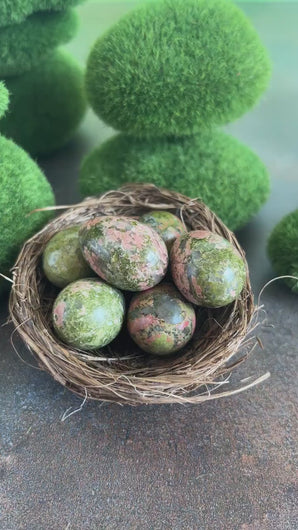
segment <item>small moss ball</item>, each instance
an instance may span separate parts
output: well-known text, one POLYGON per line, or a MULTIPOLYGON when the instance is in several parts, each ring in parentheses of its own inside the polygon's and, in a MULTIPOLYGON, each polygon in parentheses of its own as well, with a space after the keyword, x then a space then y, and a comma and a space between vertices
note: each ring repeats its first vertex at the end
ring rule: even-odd
POLYGON ((78 16, 74 10, 69 9, 61 12, 43 12, 35 14, 29 17, 22 23, 14 26, 9 26, 0 30, 0 77, 19 75, 29 70, 44 60, 58 45, 66 43, 74 37, 76 33, 78 25, 78 16))
POLYGON ((180 235, 186 232, 186 228, 177 216, 169 212, 164 210, 159 211, 151 211, 146 213, 140 217, 139 221, 150 226, 159 233, 166 245, 169 252, 175 239, 180 235))
POLYGON ((0 28, 20 23, 33 13, 40 11, 48 11, 55 10, 59 11, 78 4, 85 0, 0 0, 0 28))
POLYGON ((281 276, 288 275, 296 277, 297 279, 284 279, 285 283, 289 286, 294 293, 298 294, 298 210, 298 209, 287 215, 276 225, 271 234, 268 241, 267 251, 273 267, 277 275, 281 276))
POLYGON ((71 138, 83 117, 86 109, 86 103, 84 94, 82 70, 75 60, 67 53, 61 51, 57 51, 38 66, 21 76, 6 78, 5 83, 11 95, 9 110, 0 122, 0 132, 4 135, 11 138, 32 155, 48 154, 65 144, 71 138))
POLYGON ((207 231, 197 230, 188 233, 176 239, 172 247, 170 257, 172 277, 177 287, 186 299, 197 305, 214 308, 222 307, 231 303, 238 297, 244 287, 246 276, 246 269, 245 264, 237 250, 230 242, 218 235, 207 231))
POLYGON ((0 81, 0 118, 4 115, 7 110, 9 103, 9 94, 3 82, 0 81))
POLYGON ((145 351, 156 355, 165 356, 178 351, 189 342, 192 337, 195 330, 196 320, 195 312, 192 305, 187 302, 181 295, 173 285, 169 284, 162 284, 134 296, 130 304, 127 317, 127 324, 128 330, 133 340, 137 343, 139 347, 145 351))
POLYGON ((223 221, 232 230, 238 229, 247 223, 254 214, 256 214, 269 195, 270 183, 268 173, 262 162, 249 148, 230 136, 220 131, 214 131, 187 138, 177 139, 157 139, 149 141, 136 139, 122 134, 113 137, 89 154, 83 162, 80 173, 80 190, 85 197, 117 188, 127 182, 149 182, 159 186, 180 192, 192 198, 201 198, 223 221))
POLYGON ((138 136, 189 135, 212 126, 225 124, 236 119, 254 105, 267 86, 271 75, 271 68, 268 55, 251 23, 240 9, 228 0, 160 0, 137 8, 122 19, 96 42, 88 58, 86 74, 86 88, 89 101, 95 112, 108 124, 119 130, 138 136))
POLYGON ((82 279, 70 284, 61 291, 54 303, 53 310, 53 323, 54 329, 58 337, 65 343, 80 349, 87 350, 94 350, 105 346, 111 342, 117 335, 121 329, 124 317, 125 307, 124 297, 121 292, 97 279, 82 279))
MULTIPOLYGON (((27 215, 34 209, 54 205, 53 193, 50 185, 39 168, 23 149, 15 145, 12 141, 0 136, 0 209, 1 213, 0 222, 0 273, 9 274, 9 270, 13 265, 22 244, 45 224, 52 214, 48 212, 38 212, 27 215)), ((4 288, 4 281, 0 280, 0 290, 4 288)))
POLYGON ((93 272, 83 257, 80 247, 79 240, 79 236, 80 224, 61 231, 53 236, 48 243, 43 253, 43 268, 45 275, 51 283, 61 288, 79 279, 93 276, 93 272))
POLYGON ((92 219, 82 226, 79 236, 81 248, 84 256, 89 265, 99 276, 112 285, 121 289, 131 291, 142 291, 154 286, 162 280, 166 274, 168 263, 168 254, 166 246, 159 234, 150 227, 145 225, 134 219, 126 217, 107 216, 99 218, 92 219))

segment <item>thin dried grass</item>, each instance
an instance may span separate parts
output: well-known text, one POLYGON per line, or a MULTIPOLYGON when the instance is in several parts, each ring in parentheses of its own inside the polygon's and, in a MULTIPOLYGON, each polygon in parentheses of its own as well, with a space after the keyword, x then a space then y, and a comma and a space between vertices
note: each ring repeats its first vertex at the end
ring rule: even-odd
POLYGON ((134 405, 158 403, 197 403, 236 393, 265 379, 267 375, 251 382, 250 378, 242 382, 239 388, 230 389, 229 376, 232 369, 244 360, 256 342, 255 338, 247 339, 247 333, 251 325, 255 310, 248 271, 245 287, 239 299, 227 307, 218 309, 199 309, 197 331, 193 339, 179 354, 167 359, 151 357, 141 352, 124 332, 112 344, 94 353, 80 351, 67 346, 57 339, 53 332, 51 320, 51 307, 57 292, 45 279, 40 264, 40 258, 47 243, 56 232, 75 224, 80 224, 91 218, 103 215, 118 215, 137 216, 151 209, 167 209, 179 215, 190 229, 206 229, 221 235, 231 242, 245 259, 245 255, 235 236, 205 204, 177 193, 158 188, 152 185, 134 185, 125 185, 119 190, 106 193, 99 197, 86 199, 81 203, 67 208, 66 212, 56 218, 37 234, 25 243, 13 270, 13 285, 10 297, 10 314, 18 332, 31 352, 37 357, 40 367, 48 372, 60 383, 79 395, 93 399, 134 405), (218 387, 229 387, 218 393, 218 387), (236 355, 242 344, 242 354, 236 355))

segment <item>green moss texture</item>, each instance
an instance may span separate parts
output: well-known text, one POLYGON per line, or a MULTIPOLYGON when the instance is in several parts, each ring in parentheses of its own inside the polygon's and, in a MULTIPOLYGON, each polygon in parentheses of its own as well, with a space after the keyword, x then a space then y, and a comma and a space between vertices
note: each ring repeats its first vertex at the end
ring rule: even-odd
POLYGON ((68 7, 76 5, 83 2, 85 0, 0 0, 0 27, 5 27, 13 24, 17 24, 23 21, 32 14, 39 11, 62 10, 68 7))
POLYGON ((7 110, 9 102, 9 94, 3 82, 0 81, 0 118, 4 115, 7 110))
MULTIPOLYGON (((49 212, 41 212, 26 216, 34 209, 54 204, 54 196, 50 185, 39 168, 23 149, 15 145, 12 141, 0 136, 0 209, 1 213, 0 222, 0 272, 6 275, 13 265, 21 246, 23 242, 37 231, 47 221, 50 216, 49 212)), ((0 279, 0 291, 4 290, 8 283, 0 279)))
POLYGON ((51 57, 35 68, 21 76, 6 78, 5 83, 11 95, 10 107, 4 118, 0 122, 0 133, 12 139, 32 155, 48 154, 66 143, 71 137, 84 115, 86 107, 83 85, 83 75, 80 67, 74 59, 66 53, 61 51, 56 51, 51 57))
POLYGON ((35 14, 27 18, 23 23, 1 29, 0 34, 0 78, 24 73, 39 63, 59 45, 66 43, 75 36, 78 26, 78 16, 74 10, 68 9, 61 12, 44 12, 35 14))
POLYGON ((271 72, 271 65, 267 53, 250 21, 236 5, 228 0, 159 0, 136 8, 125 16, 96 42, 88 58, 86 76, 86 90, 89 101, 95 112, 108 124, 119 130, 140 137, 171 135, 179 136, 192 134, 215 125, 225 124, 236 119, 254 105, 268 85, 271 72))
POLYGON ((147 182, 183 193, 191 198, 200 198, 233 230, 240 228, 256 213, 267 198, 270 186, 268 173, 261 161, 249 148, 230 136, 220 131, 213 131, 192 137, 173 139, 140 140, 121 134, 112 138, 88 155, 83 162, 80 173, 80 189, 84 196, 93 195, 118 187, 127 182, 147 182))
POLYGON ((289 275, 297 277, 297 279, 286 279, 285 282, 291 288, 294 293, 298 294, 298 209, 285 216, 276 226, 269 237, 267 251, 276 274, 280 276, 289 275))

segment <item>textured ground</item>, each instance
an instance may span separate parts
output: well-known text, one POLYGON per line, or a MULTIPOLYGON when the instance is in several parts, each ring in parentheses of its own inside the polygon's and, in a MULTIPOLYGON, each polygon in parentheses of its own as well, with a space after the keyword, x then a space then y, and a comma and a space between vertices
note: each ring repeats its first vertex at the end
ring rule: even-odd
MULTIPOLYGON (((81 530, 85 529, 188 530, 295 530, 298 526, 295 483, 295 442, 297 438, 297 386, 296 381, 298 342, 298 299, 280 284, 267 289, 262 299, 267 313, 267 320, 258 332, 264 347, 234 374, 233 381, 270 371, 272 377, 262 385, 240 395, 199 406, 156 406, 133 408, 88 402, 80 412, 61 422, 64 411, 77 409, 82 401, 58 385, 48 376, 22 362, 11 347, 11 337, 22 359, 33 362, 9 326, 0 327, 0 422, 1 440, 0 465, 0 530, 81 530)), ((275 66, 271 89, 256 109, 229 129, 257 151, 269 167, 273 178, 272 197, 259 215, 239 236, 248 256, 255 293, 273 276, 263 248, 270 230, 283 214, 297 207, 298 185, 297 125, 298 121, 297 28, 298 5, 282 2, 274 4, 242 4, 270 50, 275 66)), ((111 133, 90 113, 77 140, 50 159, 41 162, 54 186, 59 203, 71 202, 78 197, 75 188, 78 164, 82 155, 111 133)), ((99 33, 131 5, 125 2, 108 5, 91 2, 80 8, 82 21, 80 37, 68 47, 83 61, 91 44, 99 33)), ((6 302, 2 301, 0 323, 7 319, 6 302)))

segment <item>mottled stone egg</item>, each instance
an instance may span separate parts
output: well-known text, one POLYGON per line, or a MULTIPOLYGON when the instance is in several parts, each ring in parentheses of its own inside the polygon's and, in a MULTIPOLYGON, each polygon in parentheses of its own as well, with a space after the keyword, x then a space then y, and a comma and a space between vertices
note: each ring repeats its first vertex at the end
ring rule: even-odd
POLYGON ((172 277, 177 287, 187 300, 199 305, 213 308, 224 306, 235 300, 241 292, 244 286, 246 278, 246 267, 239 253, 232 244, 220 236, 209 231, 197 230, 181 236, 173 244, 170 257, 172 277))
POLYGON ((161 237, 152 228, 141 223, 136 219, 125 217, 114 217, 108 216, 93 219, 86 223, 80 231, 80 242, 83 255, 91 267, 98 275, 109 283, 124 290, 135 291, 141 291, 152 287, 161 281, 165 275, 168 263, 168 255, 166 246, 161 237))
POLYGON ((133 297, 128 310, 127 323, 128 330, 133 340, 137 343, 140 348, 149 353, 162 356, 168 355, 181 349, 191 338, 195 330, 196 320, 195 312, 193 306, 185 300, 175 287, 170 284, 162 284, 144 292, 138 294, 133 297))
POLYGON ((49 281, 58 287, 62 288, 74 281, 94 275, 92 271, 84 258, 81 251, 78 237, 80 226, 74 226, 56 233, 50 240, 44 251, 42 259, 43 267, 44 272, 49 281))
POLYGON ((145 214, 140 217, 140 221, 152 227, 156 231, 157 231, 164 241, 168 249, 170 249, 175 239, 186 232, 186 229, 180 219, 171 213, 162 209, 161 211, 151 211, 145 214))
POLYGON ((112 341, 116 337, 120 330, 124 319, 125 305, 124 298, 121 292, 99 280, 100 279, 87 279, 79 280, 70 284, 60 292, 54 303, 53 310, 53 323, 54 329, 57 335, 62 341, 79 349, 86 350, 92 350, 103 347, 112 341))

